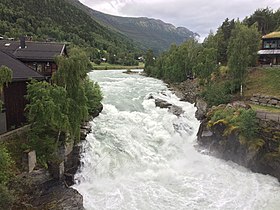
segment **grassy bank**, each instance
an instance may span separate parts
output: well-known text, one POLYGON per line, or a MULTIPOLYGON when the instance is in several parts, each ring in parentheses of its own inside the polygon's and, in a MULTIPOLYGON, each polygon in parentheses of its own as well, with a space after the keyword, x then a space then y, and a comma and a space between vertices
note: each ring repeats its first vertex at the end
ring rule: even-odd
POLYGON ((118 69, 143 69, 144 67, 144 63, 139 63, 139 65, 137 66, 128 66, 118 65, 106 63, 102 63, 99 65, 98 65, 94 63, 92 63, 92 66, 94 70, 103 70, 118 69))
POLYGON ((246 83, 245 96, 251 97, 253 94, 258 93, 260 94, 273 96, 280 97, 280 68, 274 68, 268 67, 266 68, 256 68, 252 70, 251 71, 248 76, 246 83))

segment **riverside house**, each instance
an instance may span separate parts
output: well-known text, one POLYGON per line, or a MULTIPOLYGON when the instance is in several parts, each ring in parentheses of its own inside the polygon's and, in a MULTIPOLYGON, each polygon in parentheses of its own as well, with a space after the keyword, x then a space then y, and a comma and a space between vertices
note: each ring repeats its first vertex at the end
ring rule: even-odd
POLYGON ((12 81, 7 87, 4 87, 2 93, 0 93, 0 97, 4 104, 4 108, 0 114, 0 134, 13 129, 19 127, 27 121, 24 113, 24 109, 27 102, 24 96, 27 94, 27 82, 32 79, 41 80, 49 80, 58 67, 55 62, 56 56, 63 55, 67 56, 66 45, 62 43, 48 42, 40 42, 26 41, 26 37, 21 37, 19 41, 0 39, 0 67, 4 65, 10 68, 13 74, 12 81))
POLYGON ((57 64, 56 66, 55 60, 56 56, 63 55, 67 55, 66 45, 62 43, 50 42, 42 42, 26 41, 26 37, 21 37, 19 41, 4 40, 0 40, 0 51, 4 52, 19 60, 42 75, 49 79, 52 75, 57 69, 57 64))
POLYGON ((43 80, 46 78, 40 74, 27 66, 19 60, 15 58, 10 55, 0 51, 0 68, 2 65, 6 66, 12 70, 12 82, 7 85, 9 86, 4 86, 3 90, 0 93, 0 97, 4 104, 3 110, 0 114, 0 134, 8 131, 20 126, 26 122, 26 118, 24 114, 24 109, 27 102, 24 96, 27 94, 27 82, 33 79, 39 80, 43 80))
POLYGON ((259 63, 262 65, 280 65, 280 32, 273 32, 271 33, 266 35, 262 37, 262 49, 258 51, 259 59, 259 63))

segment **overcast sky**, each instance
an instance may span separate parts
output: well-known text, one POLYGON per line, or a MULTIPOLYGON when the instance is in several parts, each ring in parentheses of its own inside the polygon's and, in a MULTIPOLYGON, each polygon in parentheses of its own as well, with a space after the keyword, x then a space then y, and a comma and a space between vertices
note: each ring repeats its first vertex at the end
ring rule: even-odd
POLYGON ((165 22, 171 23, 176 26, 183 26, 191 30, 191 31, 199 33, 203 38, 208 34, 210 30, 215 31, 220 24, 228 17, 229 19, 236 18, 234 19, 240 18, 241 20, 245 17, 253 13, 256 9, 268 7, 275 10, 280 8, 280 0, 79 0, 84 4, 96 10, 106 13, 120 16, 143 17, 148 17, 162 20, 165 22))

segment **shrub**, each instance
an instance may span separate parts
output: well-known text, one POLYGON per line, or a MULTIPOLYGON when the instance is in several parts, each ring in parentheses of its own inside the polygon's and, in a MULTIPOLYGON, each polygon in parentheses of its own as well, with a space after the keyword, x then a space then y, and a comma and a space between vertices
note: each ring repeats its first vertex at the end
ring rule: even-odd
POLYGON ((94 59, 94 63, 98 65, 102 64, 101 63, 100 59, 94 59))
POLYGON ((87 100, 87 106, 89 114, 95 113, 93 112, 98 109, 101 103, 101 101, 103 98, 101 90, 99 85, 98 84, 93 82, 88 79, 86 80, 85 81, 85 93, 87 100))
POLYGON ((12 205, 13 205, 15 199, 11 192, 12 191, 9 191, 7 187, 4 185, 0 184, 0 209, 4 209, 7 210, 12 209, 12 205))
POLYGON ((227 90, 223 84, 214 84, 207 86, 205 91, 202 94, 202 96, 206 101, 209 105, 210 106, 215 106, 221 104, 225 104, 229 102, 231 98, 231 97, 230 93, 229 95, 227 90))
POLYGON ((256 112, 251 109, 247 110, 241 110, 241 112, 239 118, 240 119, 239 128, 242 135, 248 139, 256 136, 258 129, 258 125, 256 117, 256 112))
POLYGON ((7 150, 3 145, 0 145, 0 178, 0 185, 5 185, 9 180, 12 175, 12 170, 13 162, 10 156, 10 155, 7 150))
POLYGON ((211 126, 220 121, 226 122, 228 128, 226 130, 227 134, 231 133, 234 130, 239 130, 240 134, 247 139, 251 139, 256 136, 258 129, 258 124, 255 111, 251 109, 246 110, 246 109, 223 108, 222 108, 218 108, 212 112, 211 120, 209 121, 208 125, 211 126))

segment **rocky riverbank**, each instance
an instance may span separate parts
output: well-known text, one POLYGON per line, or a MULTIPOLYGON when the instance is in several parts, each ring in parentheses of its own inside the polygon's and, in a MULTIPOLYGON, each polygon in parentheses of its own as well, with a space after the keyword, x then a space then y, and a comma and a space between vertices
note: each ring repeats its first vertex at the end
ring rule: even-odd
MULTIPOLYGON (((59 152, 63 161, 58 164, 50 164, 49 169, 37 168, 31 173, 24 173, 16 177, 11 183, 10 188, 17 190, 17 199, 12 209, 19 210, 25 209, 32 210, 51 210, 83 210, 83 198, 78 191, 70 187, 70 186, 74 184, 74 176, 79 168, 80 166, 80 159, 81 145, 74 145, 70 143, 61 148, 59 152)), ((81 141, 85 139, 87 134, 92 130, 88 123, 81 126, 81 141)), ((102 105, 93 113, 91 113, 92 118, 97 117, 104 107, 102 105)))
POLYGON ((198 134, 198 142, 200 146, 207 149, 210 154, 222 159, 231 161, 250 169, 254 172, 265 174, 268 174, 275 177, 280 181, 280 150, 279 152, 280 144, 280 123, 274 121, 257 118, 259 127, 257 135, 251 138, 245 138, 241 135, 239 130, 232 128, 231 133, 228 123, 222 120, 218 121, 211 126, 209 125, 210 119, 206 117, 202 122, 198 134))
MULTIPOLYGON (((255 172, 264 174, 268 174, 275 177, 280 181, 280 119, 280 115, 276 115, 275 113, 265 113, 257 112, 257 119, 259 128, 258 131, 257 136, 250 140, 242 138, 238 130, 234 130, 227 135, 225 135, 225 130, 228 129, 228 125, 222 122, 216 124, 210 127, 208 126, 210 120, 207 116, 207 113, 212 109, 208 107, 206 102, 198 96, 199 88, 195 80, 189 80, 179 84, 169 84, 172 90, 174 90, 176 95, 186 102, 195 103, 197 108, 196 115, 197 119, 201 121, 200 129, 197 135, 198 137, 198 143, 201 148, 206 148, 209 152, 212 155, 225 160, 229 160, 248 168, 255 172)), ((234 102, 227 106, 237 106, 240 108, 247 109, 251 107, 242 102, 234 102)))

